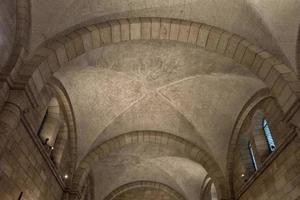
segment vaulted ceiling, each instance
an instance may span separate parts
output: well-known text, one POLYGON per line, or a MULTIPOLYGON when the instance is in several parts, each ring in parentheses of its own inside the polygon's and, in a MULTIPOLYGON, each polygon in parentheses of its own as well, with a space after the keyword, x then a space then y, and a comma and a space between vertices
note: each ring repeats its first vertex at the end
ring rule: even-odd
MULTIPOLYGON (((58 71, 55 75, 65 87, 72 103, 77 124, 79 162, 96 147, 108 140, 128 132, 149 130, 170 133, 186 140, 200 147, 217 162, 221 169, 223 174, 227 173, 226 169, 228 149, 233 128, 239 113, 247 101, 258 91, 265 88, 265 84, 244 67, 220 55, 187 45, 175 42, 143 41, 130 41, 93 50, 73 60, 58 71)), ((187 164, 193 161, 178 159, 183 156, 175 152, 163 155, 162 151, 144 147, 136 147, 133 154, 124 149, 118 153, 114 153, 107 158, 94 164, 91 168, 100 188, 96 190, 99 197, 114 188, 131 181, 146 180, 157 181, 182 190, 182 195, 188 195, 188 199, 197 199, 195 192, 199 190, 207 173, 200 164, 187 164), (194 186, 189 185, 195 180, 194 186)))
POLYGON ((154 130, 168 132, 194 142, 214 155, 225 171, 227 150, 231 133, 236 119, 244 104, 259 90, 264 88, 264 84, 243 67, 228 59, 215 54, 176 43, 146 42, 129 42, 97 49, 74 60, 56 74, 67 90, 73 106, 78 127, 78 139, 81 143, 78 147, 79 158, 83 158, 92 148, 103 142, 120 134, 138 130, 154 130), (227 101, 219 101, 224 98, 227 101))
MULTIPOLYGON (((76 121, 78 148, 78 164, 97 147, 107 141, 123 134, 136 131, 154 131, 171 134, 195 145, 212 158, 221 171, 219 173, 223 176, 227 175, 227 158, 231 135, 238 116, 243 107, 255 93, 267 86, 246 68, 230 59, 195 46, 172 41, 147 41, 139 40, 107 45, 88 51, 63 65, 60 70, 55 73, 55 77, 61 82, 70 98, 76 121)), ((211 25, 241 36, 281 58, 292 70, 299 74, 299 57, 297 51, 299 41, 300 1, 296 0, 253 0, 131 0, 124 1, 115 0, 31 0, 31 25, 28 57, 32 56, 40 45, 59 34, 68 32, 82 26, 106 21, 114 19, 144 17, 162 17, 187 20, 211 25)), ((143 180, 161 183, 168 186, 186 199, 199 199, 199 191, 209 170, 200 164, 191 159, 175 145, 167 146, 148 144, 136 144, 115 150, 105 157, 92 163, 90 167, 95 181, 96 199, 103 199, 111 192, 125 184, 143 180)), ((6 63, 13 48, 16 29, 16 17, 13 11, 17 1, 2 0, 0 4, 0 52, 7 52, 0 55, 0 67, 6 63)), ((153 191, 149 189, 139 190, 139 195, 145 197, 145 191, 153 191)))

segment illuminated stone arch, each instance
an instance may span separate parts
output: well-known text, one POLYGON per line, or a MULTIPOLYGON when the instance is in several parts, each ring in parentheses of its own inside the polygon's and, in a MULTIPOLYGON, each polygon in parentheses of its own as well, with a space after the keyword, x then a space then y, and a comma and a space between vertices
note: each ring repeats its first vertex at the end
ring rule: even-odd
POLYGON ((88 154, 80 163, 76 171, 73 181, 73 189, 78 190, 83 186, 87 176, 90 172, 90 166, 96 161, 109 155, 113 151, 120 148, 134 144, 152 144, 163 145, 167 147, 172 147, 173 144, 178 148, 182 149, 186 154, 187 158, 200 164, 201 164, 208 173, 216 185, 216 188, 218 193, 219 199, 225 199, 229 198, 228 186, 225 182, 225 177, 217 163, 214 160, 208 153, 194 144, 182 138, 168 133, 153 131, 137 131, 123 134, 109 140, 99 145, 88 154))

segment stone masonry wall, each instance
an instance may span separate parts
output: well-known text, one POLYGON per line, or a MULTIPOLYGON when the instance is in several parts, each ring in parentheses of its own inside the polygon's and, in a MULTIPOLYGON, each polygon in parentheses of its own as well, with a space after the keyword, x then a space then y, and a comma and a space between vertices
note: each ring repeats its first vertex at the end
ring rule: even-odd
POLYGON ((23 192, 23 198, 27 200, 60 200, 62 196, 62 189, 52 173, 48 165, 36 146, 33 141, 22 122, 20 122, 17 128, 9 134, 0 134, 0 200, 17 200, 21 192, 23 192))
POLYGON ((6 63, 10 54, 12 50, 15 37, 16 21, 16 0, 1 0, 0 3, 0 55, 0 69, 6 63))
POLYGON ((281 153, 266 169, 253 183, 239 199, 244 200, 300 200, 300 138, 299 133, 291 142, 281 153))

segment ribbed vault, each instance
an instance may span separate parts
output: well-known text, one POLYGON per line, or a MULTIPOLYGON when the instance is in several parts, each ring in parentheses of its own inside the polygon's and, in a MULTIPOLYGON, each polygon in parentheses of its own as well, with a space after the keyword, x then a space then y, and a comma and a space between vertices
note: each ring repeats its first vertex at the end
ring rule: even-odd
POLYGON ((201 163, 213 179, 222 181, 216 181, 220 197, 228 198, 227 177, 227 159, 230 148, 231 133, 239 113, 247 101, 259 90, 268 87, 286 114, 297 101, 297 89, 296 80, 290 69, 279 60, 267 52, 236 35, 212 26, 186 21, 162 18, 135 18, 116 20, 84 27, 64 36, 60 36, 46 43, 38 49, 32 58, 16 71, 17 77, 26 80, 30 74, 34 72, 29 81, 28 90, 42 91, 45 83, 49 81, 53 75, 61 82, 69 96, 73 106, 77 127, 77 161, 78 169, 75 176, 74 185, 81 187, 85 180, 86 175, 90 172, 90 163, 86 165, 86 159, 90 159, 90 152, 100 145, 119 137, 123 133, 135 131, 152 130, 167 132, 192 144, 199 147, 214 165, 214 169, 210 169, 205 163, 201 163))
MULTIPOLYGON (((286 138, 296 129, 288 123, 291 119, 297 125, 299 116, 293 114, 299 111, 300 84, 299 80, 300 62, 300 0, 279 0, 275 3, 268 0, 221 0, 215 1, 193 0, 70 0, 52 1, 30 0, 3 0, 0 5, 0 108, 4 104, 1 116, 2 132, 9 133, 20 126, 26 129, 37 146, 52 174, 42 168, 41 173, 29 172, 29 176, 56 181, 58 186, 51 186, 57 199, 59 189, 64 199, 113 200, 142 199, 189 200, 218 199, 223 200, 234 199, 245 192, 251 181, 256 180, 290 143, 286 138), (279 150, 271 153, 265 163, 244 183, 244 171, 239 169, 238 145, 248 143, 248 152, 253 142, 246 138, 240 141, 240 135, 249 128, 252 117, 258 109, 262 117, 267 119, 279 150), (63 158, 69 157, 62 171, 57 165, 63 158), (57 123, 56 115, 64 120, 62 124, 57 123)), ((2 169, 10 176, 10 161, 2 169)), ((18 190, 23 190, 23 183, 17 180, 18 190)), ((16 162, 25 162, 28 156, 16 162)), ((26 189, 24 195, 30 194, 26 189)))

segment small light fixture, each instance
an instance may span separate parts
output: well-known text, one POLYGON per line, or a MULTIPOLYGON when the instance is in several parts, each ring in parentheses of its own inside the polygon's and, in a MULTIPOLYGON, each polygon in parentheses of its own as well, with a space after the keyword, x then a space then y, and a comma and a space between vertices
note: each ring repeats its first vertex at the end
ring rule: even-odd
POLYGON ((65 174, 64 177, 64 179, 68 179, 68 174, 65 174))
POLYGON ((51 150, 54 150, 54 148, 55 147, 51 146, 51 150))
POLYGON ((242 172, 241 177, 244 177, 246 175, 243 173, 242 172))

